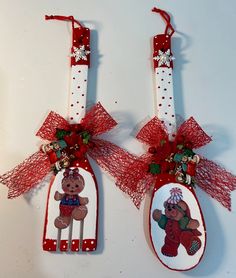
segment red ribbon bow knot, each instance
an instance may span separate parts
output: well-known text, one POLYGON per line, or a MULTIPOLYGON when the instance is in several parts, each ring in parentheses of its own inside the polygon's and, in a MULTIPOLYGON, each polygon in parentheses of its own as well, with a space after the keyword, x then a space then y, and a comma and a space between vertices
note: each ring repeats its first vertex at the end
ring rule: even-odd
MULTIPOLYGON (((100 103, 98 103, 91 108, 79 124, 73 125, 69 124, 65 119, 55 112, 50 112, 36 135, 52 143, 64 143, 62 142, 58 142, 57 134, 58 130, 63 131, 68 131, 68 133, 72 133, 72 135, 64 136, 65 141, 68 146, 68 148, 73 147, 77 144, 83 147, 78 150, 82 153, 80 155, 74 148, 72 152, 75 157, 75 161, 78 158, 84 157, 86 153, 94 158, 101 166, 109 171, 109 167, 103 166, 103 160, 106 160, 109 153, 109 146, 112 147, 113 156, 118 151, 122 152, 123 150, 117 146, 107 141, 94 138, 94 136, 107 132, 117 125, 116 121, 110 116, 100 103), (80 128, 86 132, 86 136, 85 140, 89 141, 90 145, 89 146, 81 145, 81 137, 76 134, 80 128), (105 154, 104 149, 108 149, 105 154)), ((39 150, 13 169, 0 176, 0 182, 8 186, 9 190, 8 194, 8 198, 14 198, 28 191, 39 183, 52 169, 51 162, 56 162, 57 158, 48 156, 47 154, 39 150)), ((74 166, 68 163, 67 167, 74 166)), ((70 153, 67 148, 66 153, 66 154, 70 153)))
POLYGON ((229 210, 231 210, 231 199, 230 194, 236 187, 236 177, 215 163, 203 157, 200 158, 192 149, 197 149, 209 143, 212 139, 207 135, 196 121, 192 117, 185 121, 178 129, 173 141, 169 141, 167 130, 163 122, 154 116, 138 133, 136 138, 145 144, 149 146, 149 151, 140 157, 136 157, 124 168, 122 177, 117 179, 117 183, 120 187, 128 185, 133 194, 133 203, 139 208, 142 200, 145 194, 156 182, 163 175, 169 174, 174 175, 177 181, 191 185, 196 182, 197 185, 229 210))

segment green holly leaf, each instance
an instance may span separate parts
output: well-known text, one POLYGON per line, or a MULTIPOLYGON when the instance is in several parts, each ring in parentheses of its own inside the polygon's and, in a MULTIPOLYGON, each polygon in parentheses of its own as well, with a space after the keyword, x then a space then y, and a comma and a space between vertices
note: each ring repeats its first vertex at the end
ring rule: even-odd
POLYGON ((195 153, 191 150, 193 149, 188 149, 186 148, 183 153, 185 156, 192 157, 195 153))
POLYGON ((151 163, 149 166, 149 172, 152 174, 159 174, 161 171, 161 166, 160 165, 155 163, 151 163))
POLYGON ((88 144, 89 140, 90 140, 91 136, 87 131, 84 131, 82 134, 83 142, 84 144, 88 144))
POLYGON ((56 129, 56 138, 59 140, 63 139, 64 137, 65 136, 69 134, 70 134, 70 132, 62 129, 56 129))
POLYGON ((160 146, 162 147, 166 142, 166 140, 162 139, 160 142, 160 146))

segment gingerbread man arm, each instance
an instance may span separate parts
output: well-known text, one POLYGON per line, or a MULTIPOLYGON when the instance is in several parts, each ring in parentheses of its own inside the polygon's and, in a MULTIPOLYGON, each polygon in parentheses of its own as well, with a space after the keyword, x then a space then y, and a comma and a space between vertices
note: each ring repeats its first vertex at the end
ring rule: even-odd
POLYGON ((87 197, 80 197, 79 195, 79 201, 81 205, 85 205, 88 204, 89 201, 87 197))
POLYGON ((188 229, 192 229, 192 230, 196 229, 200 226, 199 221, 194 219, 190 219, 188 224, 187 227, 188 229))
POLYGON ((158 222, 160 219, 162 215, 162 211, 158 209, 155 209, 153 212, 152 216, 154 220, 158 222))
POLYGON ((59 193, 61 192, 56 191, 54 195, 54 199, 57 201, 61 200, 65 195, 64 193, 59 193))
POLYGON ((165 229, 166 224, 167 224, 168 219, 163 213, 162 215, 162 211, 157 209, 156 208, 153 212, 152 216, 154 220, 155 221, 156 221, 161 229, 165 229))

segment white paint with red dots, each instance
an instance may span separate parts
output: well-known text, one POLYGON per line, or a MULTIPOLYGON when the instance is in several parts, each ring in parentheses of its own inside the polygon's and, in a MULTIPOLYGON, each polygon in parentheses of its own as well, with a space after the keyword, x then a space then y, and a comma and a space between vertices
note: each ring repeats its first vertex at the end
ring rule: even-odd
POLYGON ((160 120, 164 121, 165 125, 166 125, 170 140, 173 140, 173 136, 176 132, 176 120, 174 103, 173 88, 173 73, 172 68, 164 67, 157 67, 155 70, 156 101, 157 115, 160 120))
POLYGON ((88 66, 86 65, 77 65, 71 67, 71 79, 70 90, 69 111, 69 122, 72 123, 79 123, 84 116, 85 115, 86 105, 87 86, 88 70, 88 66))

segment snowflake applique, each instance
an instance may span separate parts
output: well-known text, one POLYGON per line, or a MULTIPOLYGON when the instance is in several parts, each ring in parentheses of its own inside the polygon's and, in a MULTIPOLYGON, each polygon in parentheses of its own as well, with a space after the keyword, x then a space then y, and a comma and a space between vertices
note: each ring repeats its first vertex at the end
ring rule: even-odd
POLYGON ((159 66, 166 65, 168 67, 170 67, 171 60, 172 62, 175 58, 171 55, 170 50, 169 48, 166 52, 164 52, 160 50, 158 51, 158 55, 153 58, 153 59, 158 61, 159 65, 159 66))
POLYGON ((75 57, 75 61, 77 62, 81 60, 87 60, 87 55, 91 52, 88 50, 86 50, 84 45, 80 46, 79 48, 75 47, 73 47, 73 51, 74 50, 72 54, 70 55, 73 57, 75 57))

